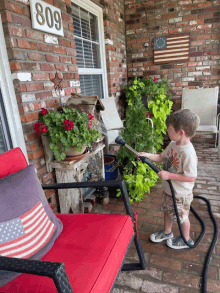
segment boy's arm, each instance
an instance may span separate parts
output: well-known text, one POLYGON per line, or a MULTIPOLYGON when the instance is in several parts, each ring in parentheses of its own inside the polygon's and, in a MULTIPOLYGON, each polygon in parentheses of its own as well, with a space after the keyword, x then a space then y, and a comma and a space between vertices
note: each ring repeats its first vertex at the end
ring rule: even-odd
POLYGON ((171 173, 163 170, 162 171, 158 173, 158 175, 161 179, 162 180, 174 180, 184 182, 194 182, 196 179, 196 177, 190 177, 180 174, 171 173))
POLYGON ((144 156, 151 160, 151 161, 159 163, 163 162, 163 158, 164 159, 162 155, 163 154, 153 154, 144 152, 140 152, 139 154, 140 158, 142 156, 144 156))

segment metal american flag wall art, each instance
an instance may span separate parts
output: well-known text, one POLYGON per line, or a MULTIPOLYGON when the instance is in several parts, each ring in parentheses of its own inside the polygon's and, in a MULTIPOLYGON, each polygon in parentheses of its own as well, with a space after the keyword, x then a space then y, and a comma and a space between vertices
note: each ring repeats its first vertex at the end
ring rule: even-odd
POLYGON ((179 34, 177 35, 170 35, 166 36, 156 37, 154 43, 154 64, 171 63, 181 62, 188 61, 189 59, 189 34, 179 34))

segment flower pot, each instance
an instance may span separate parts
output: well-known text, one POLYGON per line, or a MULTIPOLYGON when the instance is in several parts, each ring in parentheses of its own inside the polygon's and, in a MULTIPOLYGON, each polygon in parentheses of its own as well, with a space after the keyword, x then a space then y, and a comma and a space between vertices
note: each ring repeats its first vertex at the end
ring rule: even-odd
POLYGON ((154 116, 153 115, 150 111, 146 111, 146 118, 150 118, 154 116))
POLYGON ((82 146, 82 150, 80 152, 76 150, 75 146, 69 146, 71 147, 67 150, 63 152, 67 155, 66 156, 72 157, 70 156, 78 156, 84 153, 86 149, 86 145, 84 143, 82 146))

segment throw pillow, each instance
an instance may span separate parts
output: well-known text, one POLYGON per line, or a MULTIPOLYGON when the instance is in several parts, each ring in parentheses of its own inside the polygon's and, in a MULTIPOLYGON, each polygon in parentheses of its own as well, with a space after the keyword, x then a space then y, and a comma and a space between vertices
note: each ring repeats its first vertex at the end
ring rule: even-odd
MULTIPOLYGON (((39 259, 47 253, 62 230, 62 224, 57 218, 51 210, 49 206, 39 180, 36 174, 34 165, 30 165, 20 171, 0 179, 0 255, 10 257, 22 258, 39 259)), ((8 272, 4 271, 0 271, 0 286, 2 286, 18 275, 17 273, 8 272)))

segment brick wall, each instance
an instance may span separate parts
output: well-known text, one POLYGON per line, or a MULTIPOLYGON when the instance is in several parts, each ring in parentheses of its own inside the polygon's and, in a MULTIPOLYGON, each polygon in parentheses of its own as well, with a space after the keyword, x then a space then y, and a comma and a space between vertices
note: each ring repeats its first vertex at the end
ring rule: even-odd
POLYGON ((93 0, 93 2, 100 5, 103 9, 104 33, 105 41, 107 73, 108 81, 108 90, 109 96, 113 96, 116 97, 116 103, 121 93, 121 88, 123 84, 127 81, 127 71, 126 48, 125 30, 124 13, 124 0, 93 0))
MULTIPOLYGON (((78 80, 78 68, 76 64, 76 55, 73 30, 72 18, 70 12, 70 0, 63 1, 57 0, 49 0, 45 1, 61 9, 64 29, 64 37, 52 35, 32 29, 29 4, 29 0, 19 0, 15 1, 9 0, 0 0, 0 9, 11 71, 14 79, 14 85, 27 149, 29 161, 34 164, 41 182, 45 183, 49 183, 55 180, 54 172, 47 173, 41 139, 33 129, 33 125, 38 119, 38 114, 41 107, 52 108, 58 106, 66 100, 70 94, 77 89, 71 86, 78 80), (54 77, 57 70, 59 77, 63 79, 62 85, 63 89, 59 95, 54 89, 54 85, 51 81, 54 77)), ((55 211, 57 210, 57 200, 55 192, 49 189, 46 193, 48 199, 55 211)))
POLYGON ((203 87, 214 87, 220 84, 220 56, 219 52, 220 32, 220 8, 219 1, 196 0, 170 1, 157 0, 153 1, 125 0, 125 17, 127 45, 128 77, 141 76, 154 76, 158 78, 166 78, 171 82, 172 92, 174 103, 174 109, 179 109, 181 104, 182 87, 192 88, 203 87), (165 36, 168 34, 175 34, 179 33, 190 33, 190 58, 189 62, 158 65, 154 65, 153 56, 154 38, 158 36, 165 36))
MULTIPOLYGON (((79 79, 74 38, 73 27, 70 5, 72 0, 44 0, 44 1, 61 9, 64 32, 64 37, 52 35, 32 29, 29 2, 29 0, 0 0, 0 10, 9 60, 21 119, 28 155, 29 161, 34 164, 41 182, 48 183, 55 181, 55 176, 54 172, 47 173, 41 139, 35 132, 32 125, 38 120, 38 113, 42 107, 53 108, 66 102, 72 92, 79 92, 78 81, 79 79), (50 80, 54 78, 56 71, 63 80, 61 84, 63 89, 59 94, 54 89, 54 85, 50 80)), ((124 4, 124 0, 112 1, 95 0, 93 1, 103 7, 103 13, 104 21, 107 65, 109 96, 119 96, 121 85, 126 79, 127 75, 125 45, 124 4)), ((52 205, 55 211, 57 210, 57 200, 55 192, 50 190, 46 192, 49 201, 52 205)))

